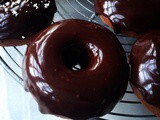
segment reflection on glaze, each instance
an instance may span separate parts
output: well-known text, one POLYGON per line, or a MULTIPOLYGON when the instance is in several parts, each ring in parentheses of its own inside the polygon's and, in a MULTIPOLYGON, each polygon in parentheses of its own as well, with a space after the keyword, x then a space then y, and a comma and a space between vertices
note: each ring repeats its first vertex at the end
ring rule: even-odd
POLYGON ((139 67, 139 80, 140 78, 141 82, 145 82, 146 79, 152 80, 152 78, 150 74, 148 74, 148 71, 152 73, 152 71, 156 72, 153 74, 157 73, 156 59, 155 59, 157 54, 156 53, 155 47, 153 43, 152 43, 149 49, 146 53, 146 56, 150 57, 153 59, 149 59, 145 61, 142 61, 145 63, 141 63, 139 67))
POLYGON ((34 42, 28 47, 23 64, 23 77, 25 81, 25 86, 28 91, 30 91, 38 103, 41 112, 47 114, 52 114, 69 118, 78 120, 87 119, 93 117, 97 117, 109 113, 124 94, 127 86, 128 76, 128 65, 126 59, 125 53, 121 45, 115 36, 115 35, 105 28, 89 22, 80 20, 66 20, 54 24, 54 25, 47 28, 43 31, 37 35, 34 42))
MULTIPOLYGON (((44 94, 48 95, 52 93, 53 93, 53 89, 45 82, 37 82, 36 84, 38 88, 42 91, 43 91, 44 94)), ((52 99, 54 97, 53 95, 52 99)))
MULTIPOLYGON (((36 60, 33 55, 30 55, 30 59, 29 57, 30 60, 29 61, 33 64, 28 66, 29 67, 30 75, 33 77, 40 77, 38 78, 44 80, 44 79, 42 75, 42 72, 40 68, 40 64, 39 61, 36 60)), ((41 59, 38 60, 43 61, 41 59)))
POLYGON ((12 1, 5 0, 1 2, 0 3, 0 40, 13 39, 21 39, 33 35, 48 25, 51 24, 54 14, 56 11, 55 1, 53 0, 10 0, 12 1))
POLYGON ((88 44, 88 45, 90 49, 93 53, 96 61, 95 60, 95 64, 92 68, 92 70, 95 70, 101 63, 103 59, 103 53, 101 49, 100 49, 95 45, 91 43, 88 44))
POLYGON ((157 47, 160 45, 160 39, 159 39, 157 34, 150 34, 146 37, 141 39, 134 45, 131 56, 132 72, 132 78, 131 82, 137 87, 138 87, 143 96, 145 101, 152 105, 159 107, 160 107, 160 101, 159 103, 160 97, 160 93, 159 95, 160 89, 160 78, 159 69, 158 65, 160 61, 159 59, 159 55, 156 53, 160 52, 157 47), (138 54, 137 52, 138 50, 138 54))
POLYGON ((123 21, 121 24, 121 25, 126 26, 124 21, 125 17, 123 15, 119 14, 114 14, 118 11, 117 10, 115 6, 120 3, 117 2, 119 1, 112 1, 114 2, 108 1, 107 0, 104 4, 103 9, 104 7, 104 12, 103 13, 107 15, 107 17, 108 15, 110 19, 114 24, 121 23, 119 22, 123 21))
POLYGON ((158 0, 94 0, 95 2, 95 10, 97 14, 105 16, 110 20, 114 28, 115 32, 120 33, 126 32, 127 31, 131 31, 135 32, 139 34, 143 34, 145 32, 149 29, 158 28, 160 27, 160 22, 159 24, 160 18, 160 1, 158 0))

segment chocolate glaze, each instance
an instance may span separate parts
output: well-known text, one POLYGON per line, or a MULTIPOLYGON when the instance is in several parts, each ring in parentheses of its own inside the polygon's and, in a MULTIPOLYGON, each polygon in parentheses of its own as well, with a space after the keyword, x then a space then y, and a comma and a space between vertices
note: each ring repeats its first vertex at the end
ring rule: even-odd
POLYGON ((33 35, 39 31, 41 30, 52 22, 54 14, 56 11, 55 1, 53 0, 1 0, 0 3, 0 40, 15 39, 22 39, 23 37, 27 37, 33 35))
POLYGON ((131 55, 131 63, 132 67, 131 72, 131 83, 138 88, 142 95, 144 100, 148 103, 159 108, 160 108, 160 101, 159 103, 160 97, 160 58, 160 32, 155 32, 155 31, 147 34, 147 35, 140 39, 134 44, 131 55))
POLYGON ((45 114, 47 113, 74 119, 79 120, 100 116, 110 112, 125 92, 127 84, 128 78, 128 66, 124 50, 115 36, 115 35, 105 28, 95 24, 86 21, 78 20, 67 20, 56 23, 38 34, 35 40, 28 48, 24 59, 23 66, 23 77, 25 81, 25 86, 27 91, 30 91, 35 98, 39 105, 40 111, 45 114))
POLYGON ((110 20, 113 26, 116 33, 123 33, 127 31, 131 31, 136 33, 138 34, 142 34, 146 32, 147 30, 156 28, 160 28, 160 0, 95 0, 95 9, 97 14, 105 16, 110 20))

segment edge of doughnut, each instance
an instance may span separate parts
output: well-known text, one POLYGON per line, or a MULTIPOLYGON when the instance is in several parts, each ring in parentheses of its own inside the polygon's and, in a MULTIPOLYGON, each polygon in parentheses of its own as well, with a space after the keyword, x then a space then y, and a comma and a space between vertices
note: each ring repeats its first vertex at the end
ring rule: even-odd
MULTIPOLYGON (((100 15, 101 20, 112 29, 114 30, 114 27, 111 21, 110 20, 110 19, 103 15, 100 15)), ((138 38, 143 36, 144 35, 140 35, 132 31, 127 31, 122 33, 120 33, 128 37, 133 37, 138 38)))
POLYGON ((160 108, 158 108, 149 104, 143 100, 143 96, 142 95, 138 89, 139 88, 135 88, 137 87, 135 86, 131 83, 130 84, 134 92, 139 99, 142 104, 155 115, 160 118, 160 108))

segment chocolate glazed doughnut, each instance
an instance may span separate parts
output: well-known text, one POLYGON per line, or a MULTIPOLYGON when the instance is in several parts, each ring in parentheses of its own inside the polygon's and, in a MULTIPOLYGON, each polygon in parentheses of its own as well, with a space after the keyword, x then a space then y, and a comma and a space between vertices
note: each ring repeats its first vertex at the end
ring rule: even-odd
POLYGON ((128 36, 137 37, 142 35, 151 29, 160 28, 160 0, 94 0, 95 2, 95 9, 96 13, 100 15, 103 21, 113 29, 114 29, 115 32, 119 34, 120 33, 124 34, 128 36))
POLYGON ((156 115, 160 117, 160 68, 160 32, 158 31, 153 31, 149 33, 142 38, 140 38, 134 45, 131 54, 131 68, 132 66, 131 73, 131 84, 135 93, 140 99, 143 104, 151 111, 156 115))
POLYGON ((85 120, 89 118, 101 116, 109 113, 124 94, 127 86, 128 76, 128 66, 125 53, 121 45, 117 39, 115 35, 105 28, 96 24, 91 23, 86 21, 78 20, 67 20, 58 22, 39 33, 32 44, 28 48, 24 59, 23 66, 23 77, 25 81, 25 86, 27 91, 31 92, 34 97, 38 103, 41 112, 47 114, 52 114, 68 118, 79 120, 85 120))
POLYGON ((11 45, 19 45, 27 43, 29 39, 26 39, 30 37, 31 37, 38 32, 48 25, 50 25, 53 19, 54 14, 56 11, 55 1, 53 0, 0 0, 0 46, 2 45, 6 46, 11 45), (25 38, 26 38, 25 40, 21 40, 25 38))

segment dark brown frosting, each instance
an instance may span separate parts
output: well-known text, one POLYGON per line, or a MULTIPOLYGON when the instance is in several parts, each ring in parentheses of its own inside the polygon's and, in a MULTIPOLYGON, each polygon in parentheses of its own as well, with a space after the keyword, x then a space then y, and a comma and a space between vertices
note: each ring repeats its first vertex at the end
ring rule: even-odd
POLYGON ((142 38, 140 39, 134 44, 131 55, 131 67, 132 65, 131 74, 131 83, 138 88, 142 95, 144 100, 148 103, 152 105, 160 108, 160 101, 159 103, 160 97, 160 56, 160 32, 155 32, 155 31, 149 33, 142 38))
POLYGON ((95 5, 96 13, 108 17, 111 22, 113 26, 116 33, 123 33, 127 31, 131 31, 136 33, 141 34, 145 33, 147 30, 156 28, 160 28, 160 0, 95 0, 95 5))
POLYGON ((86 21, 78 20, 66 20, 54 24, 38 34, 35 40, 28 48, 24 59, 23 66, 23 77, 25 81, 25 86, 27 91, 30 91, 38 103, 41 112, 47 114, 52 114, 65 117, 74 119, 79 120, 100 116, 110 112, 114 107, 117 102, 118 102, 125 92, 127 86, 128 76, 128 66, 124 50, 114 34, 107 29, 96 24, 91 23, 86 21))
POLYGON ((41 30, 52 22, 54 14, 56 11, 55 1, 53 0, 1 0, 0 3, 0 40, 15 39, 21 39, 33 35, 41 30))

